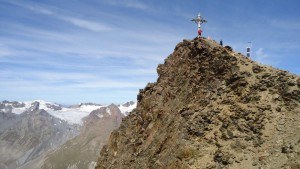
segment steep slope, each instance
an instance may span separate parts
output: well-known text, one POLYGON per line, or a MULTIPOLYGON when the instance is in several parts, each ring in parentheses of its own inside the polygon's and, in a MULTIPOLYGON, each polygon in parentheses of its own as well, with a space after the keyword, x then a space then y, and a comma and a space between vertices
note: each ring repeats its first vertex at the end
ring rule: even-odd
POLYGON ((35 102, 29 110, 19 115, 13 113, 5 112, 0 112, 0 122, 1 120, 0 129, 0 168, 10 169, 14 169, 38 157, 62 144, 68 140, 76 136, 79 132, 79 125, 71 125, 66 122, 52 116, 44 110, 40 110, 37 102, 35 102))
POLYGON ((300 83, 299 76, 293 75, 287 72, 270 67, 261 65, 240 54, 233 52, 230 47, 223 47, 211 40, 199 38, 190 41, 185 40, 177 45, 174 52, 166 59, 164 64, 158 66, 157 70, 159 77, 156 83, 150 83, 138 94, 138 106, 129 116, 125 117, 119 129, 111 133, 108 145, 102 148, 97 164, 96 169, 157 168, 237 168, 300 168, 300 134, 299 130, 300 118, 300 83))
POLYGON ((70 140, 53 152, 49 154, 45 157, 45 161, 41 168, 44 169, 48 169, 52 168, 59 169, 94 169, 97 159, 99 153, 102 146, 107 143, 110 134, 114 129, 118 128, 124 116, 121 112, 117 106, 112 104, 112 105, 95 110, 88 116, 83 119, 84 123, 83 128, 80 134, 74 138, 70 140))
POLYGON ((17 115, 13 113, 6 113, 0 110, 0 134, 5 130, 8 128, 15 126, 20 120, 20 116, 17 115))

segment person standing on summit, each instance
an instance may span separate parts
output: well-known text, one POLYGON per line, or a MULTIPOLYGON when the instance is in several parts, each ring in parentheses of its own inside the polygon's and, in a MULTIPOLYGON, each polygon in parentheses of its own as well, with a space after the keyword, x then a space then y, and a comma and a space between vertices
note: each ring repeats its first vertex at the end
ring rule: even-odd
POLYGON ((201 18, 200 12, 197 17, 191 20, 192 21, 196 23, 198 28, 197 31, 198 29, 198 37, 201 37, 202 36, 202 32, 203 32, 201 28, 201 24, 208 22, 202 17, 201 18))
POLYGON ((198 37, 201 37, 202 36, 202 32, 201 28, 198 28, 198 37))

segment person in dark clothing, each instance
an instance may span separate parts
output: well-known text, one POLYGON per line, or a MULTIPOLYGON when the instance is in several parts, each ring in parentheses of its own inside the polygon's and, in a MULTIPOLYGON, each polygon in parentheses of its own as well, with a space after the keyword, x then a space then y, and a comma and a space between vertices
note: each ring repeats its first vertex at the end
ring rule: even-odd
POLYGON ((222 47, 223 45, 223 41, 221 39, 220 44, 222 47))

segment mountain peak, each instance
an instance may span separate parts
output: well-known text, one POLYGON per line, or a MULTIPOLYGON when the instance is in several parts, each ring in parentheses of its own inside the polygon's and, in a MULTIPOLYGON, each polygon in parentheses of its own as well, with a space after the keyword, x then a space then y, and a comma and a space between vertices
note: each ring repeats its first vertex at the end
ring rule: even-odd
POLYGON ((296 165, 300 158, 296 151, 300 151, 299 142, 300 136, 295 127, 300 121, 299 110, 300 94, 299 76, 277 69, 259 64, 240 54, 233 51, 231 47, 223 47, 214 41, 202 38, 197 38, 193 40, 185 40, 177 45, 173 53, 166 59, 164 64, 158 66, 157 71, 159 76, 157 82, 148 84, 138 95, 138 104, 136 109, 123 120, 119 129, 112 133, 108 145, 102 149, 96 169, 103 168, 200 168, 215 168, 229 166, 235 168, 252 168, 256 166, 276 168, 296 165), (286 158, 286 153, 273 153, 291 146, 294 148, 291 158, 286 158), (294 119, 287 123, 286 119, 294 119))

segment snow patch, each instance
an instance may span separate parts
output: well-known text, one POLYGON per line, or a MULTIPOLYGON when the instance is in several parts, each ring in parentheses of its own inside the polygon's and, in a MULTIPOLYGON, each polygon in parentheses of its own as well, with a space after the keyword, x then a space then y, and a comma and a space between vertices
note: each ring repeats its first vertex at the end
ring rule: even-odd
POLYGON ((80 107, 64 108, 64 107, 60 110, 55 110, 50 108, 46 105, 50 105, 59 106, 59 105, 54 103, 42 101, 43 100, 34 100, 40 103, 39 109, 43 109, 49 113, 49 114, 62 120, 66 121, 71 124, 77 124, 82 125, 82 118, 86 117, 87 116, 93 111, 102 107, 104 106, 88 105, 81 105, 80 107))
POLYGON ((135 103, 127 107, 122 105, 122 104, 117 107, 120 109, 121 113, 125 115, 126 116, 134 109, 135 109, 137 105, 136 101, 135 103))
POLYGON ((27 102, 24 102, 25 106, 20 108, 14 108, 12 109, 12 113, 17 114, 21 114, 31 107, 31 103, 27 102))
POLYGON ((60 110, 54 110, 50 109, 46 110, 47 112, 55 117, 59 118, 66 121, 71 124, 78 124, 82 125, 82 118, 83 118, 89 115, 92 111, 100 108, 104 106, 82 106, 84 107, 72 108, 63 108, 60 110))
POLYGON ((105 117, 101 114, 98 114, 96 115, 100 118, 101 118, 105 117))
POLYGON ((107 112, 110 116, 111 115, 111 111, 109 107, 106 108, 106 114, 107 112))

